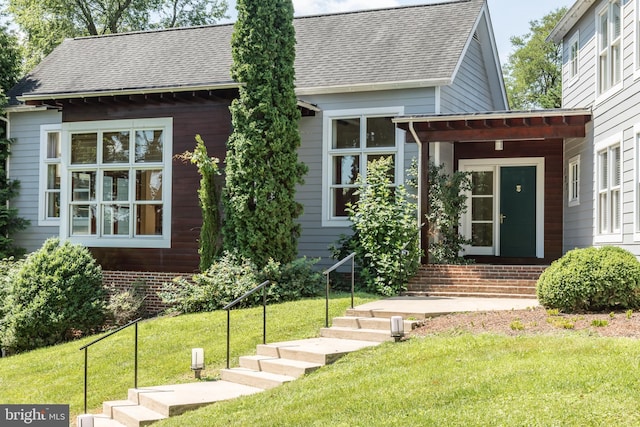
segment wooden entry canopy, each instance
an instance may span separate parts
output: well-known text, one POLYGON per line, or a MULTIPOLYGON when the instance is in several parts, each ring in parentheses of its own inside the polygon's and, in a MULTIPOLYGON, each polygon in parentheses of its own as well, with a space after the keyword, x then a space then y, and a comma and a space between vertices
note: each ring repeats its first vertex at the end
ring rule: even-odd
MULTIPOLYGON (((406 142, 418 142, 420 160, 419 199, 420 219, 428 208, 428 179, 422 170, 429 160, 429 142, 454 142, 458 143, 471 142, 521 141, 525 144, 535 144, 539 141, 586 137, 586 124, 592 120, 592 113, 590 109, 555 109, 551 110, 509 111, 439 115, 419 115, 395 117, 392 121, 400 128, 408 132, 406 142)), ((428 252, 429 232, 427 227, 423 227, 421 233, 422 248, 425 254, 428 252)), ((426 255, 421 262, 428 263, 426 255)))
POLYGON ((452 114, 446 115, 424 115, 402 116, 393 119, 398 127, 409 132, 413 139, 418 138, 420 142, 459 142, 509 140, 526 140, 585 137, 585 126, 592 118, 591 109, 553 109, 551 110, 509 111, 452 114))

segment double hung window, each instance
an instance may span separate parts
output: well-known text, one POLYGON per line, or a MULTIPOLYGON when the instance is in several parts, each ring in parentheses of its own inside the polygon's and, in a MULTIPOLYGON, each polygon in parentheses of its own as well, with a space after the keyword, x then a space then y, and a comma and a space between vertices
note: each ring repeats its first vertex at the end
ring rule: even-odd
POLYGON ((622 79, 622 24, 620 0, 609 0, 597 11, 598 49, 598 85, 597 83, 598 94, 604 93, 620 83, 622 79))
POLYGON ((619 233, 621 225, 621 154, 619 143, 607 147, 599 151, 597 155, 597 185, 598 197, 597 201, 598 207, 598 234, 603 235, 619 233))

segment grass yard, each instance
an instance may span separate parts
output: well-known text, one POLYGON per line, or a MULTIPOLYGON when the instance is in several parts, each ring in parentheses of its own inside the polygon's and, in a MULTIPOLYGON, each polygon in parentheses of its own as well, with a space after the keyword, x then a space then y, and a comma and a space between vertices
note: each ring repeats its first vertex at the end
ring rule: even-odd
POLYGON ((640 426, 640 344, 636 339, 581 336, 541 336, 511 337, 496 335, 449 334, 416 338, 400 344, 387 343, 379 347, 351 354, 305 378, 269 391, 234 401, 213 405, 157 424, 158 427, 213 426, 565 426, 640 426))
MULTIPOLYGON (((226 311, 150 319, 139 323, 139 366, 138 383, 139 387, 194 381, 194 376, 190 368, 191 348, 204 347, 207 369, 201 373, 204 378, 212 379, 226 363, 226 311)), ((97 336, 0 359, 0 404, 30 403, 39 404, 70 404, 72 420, 83 411, 83 389, 84 353, 78 349, 93 340, 97 336)), ((90 412, 100 412, 103 400, 125 399, 129 388, 134 386, 134 328, 130 327, 89 348, 88 407, 90 412)), ((319 298, 267 306, 267 341, 271 342, 314 337, 325 323, 325 299, 319 298)), ((239 356, 255 353, 256 345, 262 343, 262 307, 231 311, 231 365, 236 365, 239 356)), ((334 295, 330 302, 330 317, 343 315, 350 304, 350 296, 334 295)), ((369 294, 356 295, 356 304, 361 304, 377 299, 369 294)))

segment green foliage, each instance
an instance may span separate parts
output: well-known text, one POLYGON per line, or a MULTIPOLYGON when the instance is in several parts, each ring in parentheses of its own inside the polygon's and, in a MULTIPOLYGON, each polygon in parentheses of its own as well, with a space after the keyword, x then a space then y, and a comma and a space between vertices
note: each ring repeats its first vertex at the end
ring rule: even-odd
POLYGON ((93 0, 7 0, 7 10, 26 37, 27 69, 31 69, 66 38, 162 28, 212 24, 225 16, 228 6, 226 0, 137 0, 115 1, 93 0))
POLYGON ((539 279, 537 285, 537 295, 540 303, 546 307, 554 308, 564 312, 601 311, 616 309, 634 309, 640 307, 640 263, 632 254, 625 250, 617 247, 592 248, 575 249, 566 253, 563 257, 555 261, 544 272, 539 279))
POLYGON ((12 33, 4 26, 0 22, 0 107, 2 107, 2 101, 3 93, 5 94, 12 88, 19 78, 21 69, 21 54, 17 36, 12 33))
POLYGON ((429 209, 426 215, 430 233, 433 239, 429 246, 429 253, 434 264, 464 264, 469 262, 459 255, 463 249, 463 245, 470 244, 470 240, 464 238, 458 231, 462 214, 466 212, 467 192, 471 190, 472 184, 469 173, 460 171, 448 175, 444 170, 444 165, 437 166, 430 161, 429 168, 429 209))
POLYGON ((295 33, 293 25, 293 7, 290 0, 269 0, 259 1, 241 0, 237 3, 238 17, 232 38, 233 63, 230 75, 241 85, 238 98, 233 101, 231 108, 233 132, 228 142, 225 173, 226 181, 224 192, 225 220, 224 231, 225 249, 234 250, 254 261, 258 267, 264 267, 271 258, 282 263, 288 263, 296 257, 300 225, 295 222, 302 212, 302 205, 295 201, 296 185, 301 184, 308 167, 298 161, 297 149, 300 145, 298 126, 300 114, 294 89, 295 33))
MULTIPOLYGON (((206 271, 193 276, 191 280, 179 277, 164 285, 160 295, 164 303, 171 305, 173 310, 188 313, 211 311, 218 310, 254 288, 266 280, 270 280, 272 284, 267 287, 267 300, 272 303, 294 300, 306 297, 319 295, 322 289, 322 277, 320 273, 313 270, 313 266, 318 260, 299 259, 284 265, 272 260, 261 270, 251 260, 237 253, 225 252, 223 256, 206 271)), ((258 291, 238 304, 237 308, 254 306, 262 303, 262 291, 258 291)))
POLYGON ((16 256, 20 256, 24 254, 24 249, 14 246, 14 240, 12 237, 16 232, 25 229, 30 222, 18 216, 18 210, 10 206, 10 201, 18 195, 20 186, 19 181, 9 179, 7 175, 6 168, 7 160, 10 154, 10 149, 11 141, 4 137, 4 130, 0 121, 0 259, 16 256))
POLYGON ((89 333, 101 327, 105 319, 105 290, 102 285, 102 271, 86 248, 66 242, 62 243, 57 239, 48 239, 39 250, 29 255, 14 276, 6 298, 3 302, 5 315, 0 322, 0 345, 10 352, 19 352, 71 340, 79 334, 89 333))
POLYGON ((142 282, 134 282, 126 290, 118 290, 112 286, 109 293, 109 301, 107 306, 108 318, 112 321, 115 326, 121 326, 144 315, 144 302, 146 298, 144 288, 146 283, 142 282))
POLYGON ((220 205, 220 192, 216 184, 215 178, 220 175, 218 158, 208 156, 207 149, 200 135, 196 135, 196 147, 193 152, 185 152, 177 156, 181 160, 188 161, 197 166, 199 174, 201 175, 200 186, 198 190, 199 202, 201 208, 203 220, 200 236, 199 246, 200 262, 200 271, 205 271, 209 268, 221 251, 222 245, 220 205))
POLYGON ((359 189, 355 193, 359 199, 357 205, 349 205, 346 210, 352 223, 353 236, 340 239, 337 248, 333 248, 334 257, 341 258, 351 252, 356 251, 356 261, 360 268, 360 278, 366 291, 388 296, 396 295, 405 288, 406 282, 417 270, 421 253, 417 237, 419 230, 416 217, 416 205, 404 186, 392 187, 388 172, 393 169, 393 158, 383 157, 368 163, 366 183, 361 175, 356 180, 359 189))
POLYGON ((511 108, 525 110, 540 108, 560 108, 562 104, 562 46, 546 40, 547 37, 568 9, 563 7, 549 13, 539 20, 530 21, 530 32, 522 36, 513 36, 510 40, 515 50, 509 57, 503 68, 507 92, 511 108))

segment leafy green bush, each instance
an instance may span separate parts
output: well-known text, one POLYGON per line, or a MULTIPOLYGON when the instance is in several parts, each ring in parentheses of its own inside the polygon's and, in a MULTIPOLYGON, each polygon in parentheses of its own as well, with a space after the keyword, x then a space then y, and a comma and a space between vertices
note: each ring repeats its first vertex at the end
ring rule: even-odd
POLYGON ((143 282, 135 282, 125 290, 116 290, 114 286, 110 286, 110 291, 109 302, 107 306, 108 316, 115 326, 119 326, 124 325, 128 322, 144 315, 144 302, 146 297, 143 289, 146 284, 143 282))
POLYGON ((57 239, 49 239, 43 245, 41 249, 29 255, 12 278, 4 303, 4 316, 0 323, 0 345, 11 353, 23 351, 67 341, 79 335, 96 330, 103 325, 105 318, 105 290, 102 284, 102 271, 86 248, 66 242, 62 243, 57 239))
MULTIPOLYGON (((190 281, 181 276, 168 283, 164 284, 163 289, 159 294, 163 302, 172 306, 173 310, 187 313, 218 310, 254 288, 266 280, 271 280, 271 284, 267 289, 267 298, 269 302, 280 302, 318 295, 322 288, 322 275, 312 269, 317 260, 299 259, 284 265, 272 260, 260 271, 251 260, 236 253, 225 252, 223 256, 209 268, 206 272, 194 275, 190 281)), ((238 308, 259 305, 262 301, 262 292, 257 292, 238 304, 238 308)))
POLYGON ((565 312, 594 311, 634 308, 640 307, 640 264, 634 255, 623 249, 616 247, 575 249, 566 253, 563 257, 553 262, 540 277, 537 284, 537 295, 540 302, 545 307, 558 309, 565 312))
POLYGON ((392 187, 388 172, 393 169, 392 157, 384 157, 370 162, 367 167, 366 182, 360 175, 357 180, 358 188, 356 194, 359 198, 357 204, 347 206, 347 212, 352 223, 353 236, 342 237, 337 247, 332 248, 335 257, 342 257, 353 251, 356 251, 356 262, 360 266, 359 275, 365 291, 372 292, 387 296, 396 295, 405 288, 406 282, 417 270, 421 253, 418 240, 417 207, 403 186, 392 187))

